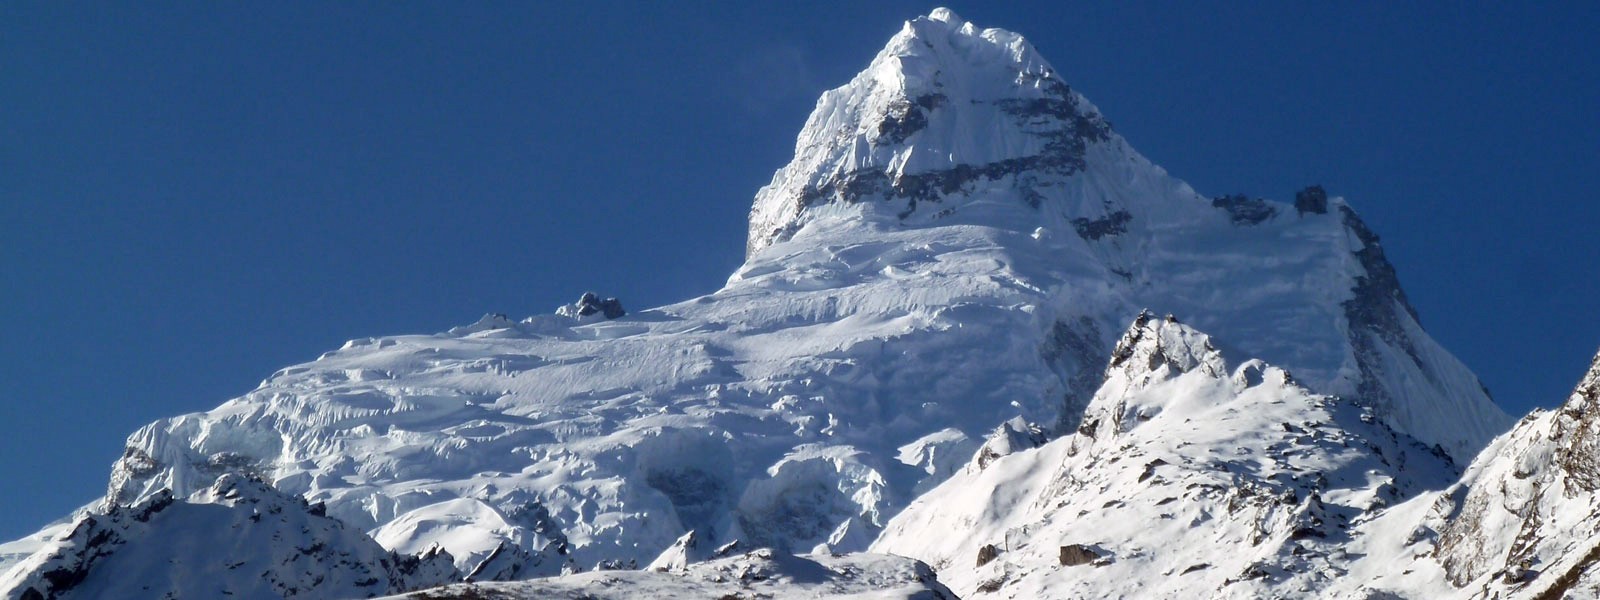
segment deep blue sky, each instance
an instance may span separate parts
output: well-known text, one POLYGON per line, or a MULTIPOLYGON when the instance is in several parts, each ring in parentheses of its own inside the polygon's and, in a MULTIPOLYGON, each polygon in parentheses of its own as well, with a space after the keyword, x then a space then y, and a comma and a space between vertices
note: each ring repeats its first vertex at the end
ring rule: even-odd
MULTIPOLYGON (((700 4, 192 3, 0 3, 0 410, 0 540, 17 537, 99 495, 125 435, 156 418, 209 408, 253 388, 265 375, 361 336, 440 331, 487 313, 538 314, 593 288, 640 309, 713 291, 742 260, 744 220, 752 196, 791 155, 794 137, 820 92, 849 80, 906 20, 933 7, 909 2, 700 4)), ((1426 10, 1390 4, 1155 3, 1076 7, 1047 3, 953 6, 966 19, 1022 32, 1149 157, 1206 194, 1242 193, 1284 199, 1311 182, 1348 197, 1379 234, 1427 328, 1478 373, 1512 414, 1561 401, 1600 344, 1600 63, 1600 5, 1576 2, 1534 13, 1503 4, 1426 10)))

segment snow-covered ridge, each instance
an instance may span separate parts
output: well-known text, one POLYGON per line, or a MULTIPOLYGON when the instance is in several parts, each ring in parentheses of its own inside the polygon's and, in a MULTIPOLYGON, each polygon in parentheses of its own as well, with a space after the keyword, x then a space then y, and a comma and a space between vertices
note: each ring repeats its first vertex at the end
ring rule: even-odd
MULTIPOLYGON (((136 506, 165 494, 194 500, 230 474, 254 477, 326 507, 326 514, 406 554, 442 546, 460 571, 481 580, 646 564, 688 533, 714 547, 733 540, 797 553, 866 550, 910 503, 964 470, 969 460, 1019 465, 1062 449, 1031 451, 1051 438, 1106 426, 1108 390, 1198 385, 1211 399, 1276 398, 1263 410, 1307 431, 1268 430, 1298 452, 1300 435, 1329 459, 1297 468, 1365 464, 1324 446, 1329 439, 1415 438, 1464 462, 1507 424, 1470 372, 1423 332, 1373 234, 1343 200, 1308 187, 1292 205, 1245 197, 1206 198, 1139 155, 1018 36, 939 12, 910 22, 853 83, 826 94, 799 137, 796 156, 758 196, 752 211, 752 253, 721 290, 673 305, 629 313, 598 295, 521 321, 498 314, 440 334, 367 338, 275 373, 253 391, 209 411, 159 420, 134 433, 112 471, 107 506, 136 506), (1282 407, 1340 419, 1359 412, 1357 432, 1308 430, 1282 407), (1127 329, 1143 307, 1195 326, 1192 331, 1148 315, 1127 329)), ((1228 424, 1226 440, 1255 438, 1254 424, 1190 407, 1228 424)), ((1364 502, 1383 478, 1410 481, 1387 473, 1337 489, 1364 502)), ((1133 433, 1199 425, 1141 426, 1137 410, 1114 419, 1133 433)), ((1134 394, 1123 405, 1173 412, 1154 396, 1134 394)), ((1135 437, 1168 464, 1183 464, 1164 443, 1135 437)), ((1241 457, 1253 469, 1285 470, 1265 457, 1241 457)), ((1310 487, 1250 480, 1277 493, 1310 487)), ((1401 442, 1375 441, 1392 463, 1401 442)), ((1194 481, 1221 486, 1231 479, 1210 473, 1194 481)))
POLYGON ((1281 369, 1253 359, 1231 366, 1206 335, 1174 320, 1143 313, 1123 337, 1106 372, 1106 379, 1075 434, 985 463, 977 460, 893 519, 871 550, 916 557, 938 568, 942 580, 963 597, 1052 598, 1139 597, 1282 597, 1319 595, 1347 573, 1344 545, 1350 541, 1352 527, 1372 518, 1393 503, 1447 483, 1453 475, 1448 459, 1377 421, 1369 411, 1350 401, 1310 393, 1281 369))
POLYGON ((167 492, 155 494, 137 503, 78 518, 69 532, 0 577, 0 597, 23 599, 68 599, 238 596, 256 598, 314 595, 318 597, 367 597, 435 586, 461 580, 448 553, 434 547, 417 556, 390 553, 361 532, 325 515, 321 506, 283 495, 264 483, 229 473, 217 479, 213 486, 184 501, 167 492))

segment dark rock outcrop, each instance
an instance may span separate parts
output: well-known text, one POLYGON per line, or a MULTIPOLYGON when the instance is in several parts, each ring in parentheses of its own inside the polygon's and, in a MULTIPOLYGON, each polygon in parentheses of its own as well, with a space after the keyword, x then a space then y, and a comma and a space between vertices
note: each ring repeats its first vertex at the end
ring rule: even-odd
POLYGON ((976 566, 980 567, 991 562, 999 556, 1000 551, 994 544, 986 544, 980 548, 976 558, 976 566))
POLYGON ((1234 194, 1213 199, 1212 203, 1213 207, 1222 209, 1229 213, 1232 222, 1236 225, 1254 225, 1259 224, 1275 216, 1277 210, 1264 199, 1250 198, 1241 194, 1234 194))
POLYGON ((1344 225, 1363 245, 1353 253, 1366 273, 1356 278, 1352 297, 1341 305, 1350 324, 1350 338, 1362 376, 1357 388, 1358 395, 1364 400, 1373 401, 1386 398, 1386 391, 1379 382, 1384 378, 1377 370, 1384 362, 1378 343, 1382 342, 1403 351, 1420 366, 1421 358, 1402 321, 1401 311, 1420 327, 1420 318, 1401 288, 1395 269, 1385 256, 1378 237, 1349 207, 1340 205, 1344 225))
MULTIPOLYGON (((997 100, 996 105, 1027 133, 1044 140, 1043 149, 1036 154, 981 164, 958 164, 946 169, 917 173, 892 174, 877 166, 866 167, 838 175, 807 187, 801 193, 798 202, 801 209, 832 202, 853 203, 874 200, 907 202, 900 218, 910 217, 920 202, 939 202, 946 196, 960 192, 972 183, 1018 176, 1017 186, 1027 187, 1034 177, 1045 175, 1069 176, 1085 169, 1088 144, 1110 140, 1111 126, 1066 84, 1055 77, 1034 73, 1018 73, 1019 78, 1034 78, 1047 94, 1041 98, 997 100)), ((877 124, 878 142, 899 143, 928 125, 927 115, 948 100, 941 94, 930 94, 894 103, 885 119, 877 124)), ((1035 199, 1038 195, 1023 193, 1026 198, 1035 199)))
POLYGON ((595 292, 585 292, 576 303, 558 308, 557 314, 585 321, 602 317, 607 320, 617 319, 627 314, 619 300, 615 298, 609 298, 601 299, 595 292))
POLYGON ((889 112, 878 126, 877 132, 879 141, 897 144, 903 142, 910 136, 928 125, 928 113, 945 103, 947 99, 943 94, 925 94, 909 100, 900 100, 891 104, 889 112))
POLYGON ((1312 185, 1296 193, 1295 200, 1295 207, 1299 215, 1312 214, 1326 214, 1328 209, 1328 198, 1324 189, 1319 185, 1312 185))
POLYGON ((1081 544, 1072 544, 1059 547, 1059 562, 1061 566, 1077 566, 1092 563, 1101 558, 1101 553, 1096 549, 1090 546, 1081 544))
POLYGON ((1088 241, 1095 241, 1107 236, 1121 234, 1127 231, 1126 226, 1132 219, 1132 215, 1124 210, 1118 210, 1100 218, 1095 219, 1079 218, 1073 220, 1074 227, 1079 236, 1088 241))

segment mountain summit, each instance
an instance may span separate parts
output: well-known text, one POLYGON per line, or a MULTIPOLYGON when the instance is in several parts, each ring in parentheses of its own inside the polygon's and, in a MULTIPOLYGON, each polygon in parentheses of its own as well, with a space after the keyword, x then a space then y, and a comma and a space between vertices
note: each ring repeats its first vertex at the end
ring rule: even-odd
MULTIPOLYGON (((938 9, 928 16, 909 21, 869 65, 846 86, 824 93, 799 137, 794 160, 758 193, 750 218, 749 249, 751 253, 792 235, 817 211, 824 212, 827 205, 872 202, 897 218, 924 221, 947 214, 961 203, 950 196, 983 184, 1006 179, 1016 199, 1038 208, 1045 198, 1043 191, 1086 169, 1089 146, 1111 141, 1109 125, 1086 99, 1073 91, 1023 37, 1000 29, 979 30, 947 9, 938 9)), ((1059 194, 1053 207, 1075 213, 1097 210, 1099 206, 1064 206, 1059 194)))
MULTIPOLYGON (((418 556, 481 579, 536 577, 589 570, 687 563, 680 539, 708 548, 772 548, 756 558, 719 565, 784 563, 775 552, 854 552, 911 540, 902 524, 927 518, 926 508, 896 516, 955 475, 968 482, 987 465, 1020 465, 1077 446, 1113 462, 1117 437, 1180 469, 1170 479, 1220 486, 1249 482, 1251 504, 1275 520, 1262 553, 1294 551, 1284 540, 1303 522, 1350 523, 1388 494, 1410 495, 1421 482, 1451 480, 1508 422, 1470 371, 1424 333, 1376 236, 1343 200, 1309 186, 1290 204, 1243 196, 1205 197, 1142 157, 1020 35, 977 27, 942 9, 907 23, 863 73, 822 97, 797 140, 796 155, 755 198, 746 261, 718 291, 675 304, 631 313, 598 296, 517 322, 498 314, 440 334, 365 338, 275 373, 253 390, 210 411, 161 419, 131 435, 102 502, 75 517, 118 514, 161 498, 196 506, 162 514, 210 511, 217 481, 258 481, 318 508, 306 522, 339 521, 327 536, 364 531, 387 552, 418 556), (1235 439, 1266 439, 1237 451, 1315 453, 1305 461, 1256 456, 1185 462, 1159 432, 1212 432, 1207 449, 1235 439), (1194 392, 1188 384, 1209 389, 1192 402, 1153 397, 1194 392), (1234 414, 1256 409, 1299 430, 1234 414), (1292 512, 1268 503, 1294 493, 1292 512)), ((86 530, 67 519, 27 539, 0 546, 0 561, 19 564, 4 581, 39 582, 38 565, 88 564, 63 551, 60 536, 86 530)), ((367 570, 401 562, 353 539, 305 539, 308 548, 357 548, 367 570)), ((1125 465, 1082 475, 1119 480, 1144 476, 1125 465)), ((1074 548, 1071 559, 1092 563, 1116 546, 1074 548)), ((922 582, 922 567, 889 560, 883 567, 922 582)), ((160 521, 161 535, 186 540, 174 516, 160 521)), ((126 538, 118 548, 157 548, 162 545, 126 538)), ((130 524, 117 533, 129 538, 152 528, 130 524)), ((229 523, 253 523, 248 513, 229 512, 229 523)), ((1216 530, 1242 535, 1233 520, 1216 530)))

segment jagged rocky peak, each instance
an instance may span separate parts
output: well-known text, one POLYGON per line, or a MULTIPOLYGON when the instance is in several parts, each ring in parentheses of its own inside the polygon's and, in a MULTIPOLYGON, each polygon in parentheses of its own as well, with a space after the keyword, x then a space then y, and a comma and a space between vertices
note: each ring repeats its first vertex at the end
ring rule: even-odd
POLYGON ((867 68, 848 84, 823 94, 797 141, 796 156, 758 195, 750 216, 749 253, 788 238, 804 225, 806 210, 823 206, 866 204, 886 216, 903 220, 916 215, 937 219, 957 209, 946 200, 994 184, 1016 192, 1015 198, 1036 208, 1046 199, 1042 189, 1085 169, 1088 146, 1113 139, 1109 124, 1088 101, 1076 93, 1021 35, 999 29, 979 29, 945 8, 907 22, 867 68), (927 203, 942 204, 924 211, 927 203))
POLYGON ((1219 376, 1226 372, 1227 366, 1221 354, 1212 344, 1209 336, 1181 323, 1174 316, 1159 317, 1148 311, 1143 311, 1135 319, 1130 327, 1119 340, 1109 363, 1106 375, 1108 380, 1118 375, 1133 381, 1168 378, 1197 369, 1211 376, 1219 376))
POLYGON ((1103 384, 1092 400, 1077 430, 1085 444, 1110 436, 1119 435, 1166 411, 1176 399, 1169 393, 1152 393, 1175 380, 1186 377, 1203 385, 1217 386, 1219 396, 1236 395, 1264 383, 1268 389, 1285 389, 1299 395, 1311 394, 1294 382, 1286 371, 1257 359, 1249 359, 1232 368, 1209 335, 1179 321, 1172 315, 1159 317, 1147 310, 1139 314, 1116 344, 1103 377, 1103 384))
POLYGON ((560 306, 556 311, 558 315, 582 321, 616 319, 626 315, 626 311, 619 300, 615 298, 606 298, 602 299, 595 292, 585 292, 576 303, 560 306))

